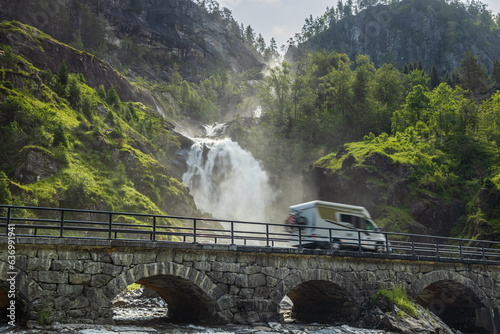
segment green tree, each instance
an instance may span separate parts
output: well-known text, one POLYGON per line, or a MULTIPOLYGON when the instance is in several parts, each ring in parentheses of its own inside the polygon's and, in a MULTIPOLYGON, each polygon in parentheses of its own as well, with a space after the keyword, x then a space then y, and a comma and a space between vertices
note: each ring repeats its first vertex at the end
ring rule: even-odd
POLYGON ((105 101, 106 99, 106 93, 105 89, 103 85, 100 85, 98 88, 97 93, 100 98, 105 101))
POLYGON ((58 70, 57 79, 57 83, 62 87, 60 88, 65 89, 68 83, 69 77, 68 69, 65 58, 63 60, 58 70))
POLYGON ((467 49, 461 61, 461 66, 459 70, 459 83, 462 88, 469 91, 470 97, 478 98, 487 93, 489 89, 490 85, 490 79, 485 68, 480 64, 478 59, 470 49, 467 49))
POLYGON ((291 70, 291 65, 286 62, 283 62, 280 67, 275 67, 270 69, 269 76, 265 78, 266 88, 264 94, 270 103, 270 107, 277 115, 281 125, 285 125, 285 117, 288 117, 290 102, 291 86, 293 82, 293 74, 291 70))
POLYGON ((58 124, 54 130, 54 139, 52 145, 55 147, 61 145, 66 148, 68 147, 68 140, 67 135, 63 126, 62 123, 58 123, 58 124))
POLYGON ((68 101, 72 107, 76 109, 80 107, 82 98, 81 95, 81 85, 77 77, 73 75, 71 75, 68 82, 67 89, 67 97, 68 101))
POLYGON ((433 65, 431 68, 429 76, 430 76, 430 88, 431 90, 439 86, 439 85, 441 81, 436 65, 433 65))
POLYGON ((110 105, 115 106, 113 105, 117 105, 120 103, 120 99, 114 87, 110 87, 106 95, 106 102, 110 105))
POLYGON ((0 204, 2 204, 6 205, 11 204, 12 200, 12 195, 10 191, 8 186, 9 184, 8 179, 6 175, 3 171, 0 171, 0 204))

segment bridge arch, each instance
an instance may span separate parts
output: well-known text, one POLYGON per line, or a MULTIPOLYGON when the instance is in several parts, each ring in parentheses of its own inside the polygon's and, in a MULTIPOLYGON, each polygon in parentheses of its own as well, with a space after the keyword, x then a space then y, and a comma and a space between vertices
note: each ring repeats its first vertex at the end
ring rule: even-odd
POLYGON ((359 288, 354 285, 352 280, 336 272, 320 269, 311 269, 291 274, 280 282, 270 296, 274 304, 278 305, 286 295, 293 301, 292 317, 305 322, 348 322, 356 319, 359 315, 362 297, 359 292, 359 288))
POLYGON ((437 315, 447 324, 451 327, 458 330, 468 332, 476 329, 470 324, 475 324, 476 310, 478 309, 491 306, 491 301, 480 287, 471 279, 456 272, 450 271, 437 270, 426 274, 419 280, 414 283, 411 287, 410 293, 417 302, 437 315))
POLYGON ((154 263, 137 265, 130 269, 125 271, 107 284, 104 290, 105 295, 111 300, 120 292, 126 289, 127 286, 133 283, 137 283, 157 292, 166 302, 168 306, 168 313, 172 320, 209 323, 215 323, 223 321, 217 302, 224 294, 222 290, 214 284, 208 276, 198 270, 172 262, 165 262, 163 263, 154 263))

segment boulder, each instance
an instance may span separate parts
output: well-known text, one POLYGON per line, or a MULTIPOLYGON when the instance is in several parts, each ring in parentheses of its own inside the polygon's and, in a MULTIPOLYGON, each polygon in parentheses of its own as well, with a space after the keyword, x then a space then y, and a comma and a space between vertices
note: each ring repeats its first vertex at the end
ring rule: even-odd
POLYGON ((54 175, 58 172, 58 167, 53 155, 49 152, 37 147, 24 149, 23 160, 21 164, 15 170, 14 178, 20 182, 26 184, 31 184, 54 175))

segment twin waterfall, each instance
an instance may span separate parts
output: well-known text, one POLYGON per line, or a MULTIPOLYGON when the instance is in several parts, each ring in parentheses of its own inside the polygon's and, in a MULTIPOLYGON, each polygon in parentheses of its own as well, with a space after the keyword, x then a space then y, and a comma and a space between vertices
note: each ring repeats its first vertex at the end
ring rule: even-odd
POLYGON ((182 178, 183 184, 190 188, 190 192, 200 210, 211 214, 215 217, 221 219, 260 222, 266 222, 266 210, 272 203, 275 196, 274 192, 269 185, 267 174, 263 171, 257 160, 248 152, 244 150, 236 143, 227 138, 217 138, 224 134, 225 124, 217 124, 211 127, 206 127, 206 136, 201 138, 192 138, 195 142, 188 153, 187 160, 188 169, 182 178))

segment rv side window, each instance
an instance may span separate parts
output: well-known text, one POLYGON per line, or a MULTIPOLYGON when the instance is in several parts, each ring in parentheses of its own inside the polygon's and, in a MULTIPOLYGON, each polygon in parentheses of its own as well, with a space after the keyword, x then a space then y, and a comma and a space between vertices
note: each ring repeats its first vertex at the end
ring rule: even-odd
POLYGON ((352 224, 352 216, 350 215, 345 214, 341 214, 340 217, 341 222, 344 222, 352 224))

